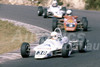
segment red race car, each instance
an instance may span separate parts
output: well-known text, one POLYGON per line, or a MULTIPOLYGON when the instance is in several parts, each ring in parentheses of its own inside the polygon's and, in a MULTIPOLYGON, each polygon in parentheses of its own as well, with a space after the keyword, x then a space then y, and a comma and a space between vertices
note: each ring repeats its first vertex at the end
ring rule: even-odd
POLYGON ((65 15, 63 19, 58 20, 57 18, 53 18, 52 26, 52 30, 53 30, 58 27, 65 30, 66 31, 76 31, 78 29, 82 29, 83 31, 87 31, 88 27, 88 21, 86 17, 81 17, 83 18, 78 20, 78 16, 69 16, 65 15))

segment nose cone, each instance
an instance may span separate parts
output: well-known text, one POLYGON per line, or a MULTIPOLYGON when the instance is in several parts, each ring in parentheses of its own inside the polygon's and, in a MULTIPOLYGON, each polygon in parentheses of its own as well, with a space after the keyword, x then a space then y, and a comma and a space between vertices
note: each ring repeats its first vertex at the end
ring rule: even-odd
POLYGON ((36 52, 34 58, 37 59, 42 59, 47 58, 47 55, 36 55, 36 52))
POLYGON ((67 24, 65 22, 64 27, 66 31, 76 31, 77 23, 73 24, 69 24, 71 23, 67 24))

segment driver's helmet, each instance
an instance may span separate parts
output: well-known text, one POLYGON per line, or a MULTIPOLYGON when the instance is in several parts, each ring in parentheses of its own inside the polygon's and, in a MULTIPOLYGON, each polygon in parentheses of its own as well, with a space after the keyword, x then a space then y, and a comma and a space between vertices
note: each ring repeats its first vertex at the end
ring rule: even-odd
POLYGON ((52 7, 57 7, 58 5, 58 4, 55 0, 52 4, 52 7))
POLYGON ((59 39, 58 38, 58 33, 56 32, 52 32, 51 34, 51 38, 55 40, 59 39))
POLYGON ((68 15, 72 15, 72 10, 70 9, 66 11, 67 16, 68 15))

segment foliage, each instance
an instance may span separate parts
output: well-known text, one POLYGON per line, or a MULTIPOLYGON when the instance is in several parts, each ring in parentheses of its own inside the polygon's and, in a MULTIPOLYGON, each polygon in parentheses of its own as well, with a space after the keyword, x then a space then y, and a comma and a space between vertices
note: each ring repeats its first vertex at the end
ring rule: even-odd
POLYGON ((100 0, 86 0, 86 5, 87 3, 86 8, 87 9, 94 9, 99 10, 100 8, 100 0))
POLYGON ((59 5, 63 5, 63 2, 61 0, 57 0, 57 1, 59 5))

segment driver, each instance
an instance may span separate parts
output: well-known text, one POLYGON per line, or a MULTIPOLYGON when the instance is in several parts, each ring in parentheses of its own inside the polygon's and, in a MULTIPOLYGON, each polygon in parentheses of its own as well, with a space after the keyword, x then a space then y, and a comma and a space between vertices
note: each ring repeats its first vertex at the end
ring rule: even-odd
POLYGON ((69 41, 68 37, 64 36, 66 37, 61 37, 59 33, 55 32, 52 32, 51 35, 51 39, 50 37, 51 43, 53 43, 55 47, 55 48, 60 49, 61 49, 64 43, 69 43, 69 41))
POLYGON ((50 8, 60 8, 62 7, 58 6, 58 4, 56 0, 54 0, 50 6, 50 8))
POLYGON ((66 16, 65 14, 64 18, 69 19, 67 18, 72 19, 70 18, 74 19, 72 18, 76 19, 79 17, 77 16, 73 16, 72 13, 73 11, 70 9, 69 8, 66 12, 66 16))
POLYGON ((72 16, 72 10, 67 10, 66 13, 68 16, 72 16))
POLYGON ((58 4, 55 0, 52 4, 52 7, 58 7, 58 4))
POLYGON ((56 32, 52 32, 51 34, 51 38, 52 40, 56 40, 60 37, 58 37, 58 33, 56 32))
POLYGON ((52 32, 51 34, 51 38, 49 38, 56 41, 60 41, 61 43, 65 42, 68 43, 69 41, 68 37, 65 36, 63 37, 62 38, 60 34, 56 32, 52 32))
POLYGON ((78 16, 73 16, 72 13, 73 11, 70 9, 69 8, 66 12, 66 15, 64 16, 64 20, 60 20, 62 21, 73 20, 76 22, 77 22, 77 20, 78 16))
POLYGON ((51 42, 54 46, 53 48, 57 49, 61 49, 62 47, 61 40, 60 42, 59 34, 57 32, 53 32, 52 31, 50 40, 51 42))

